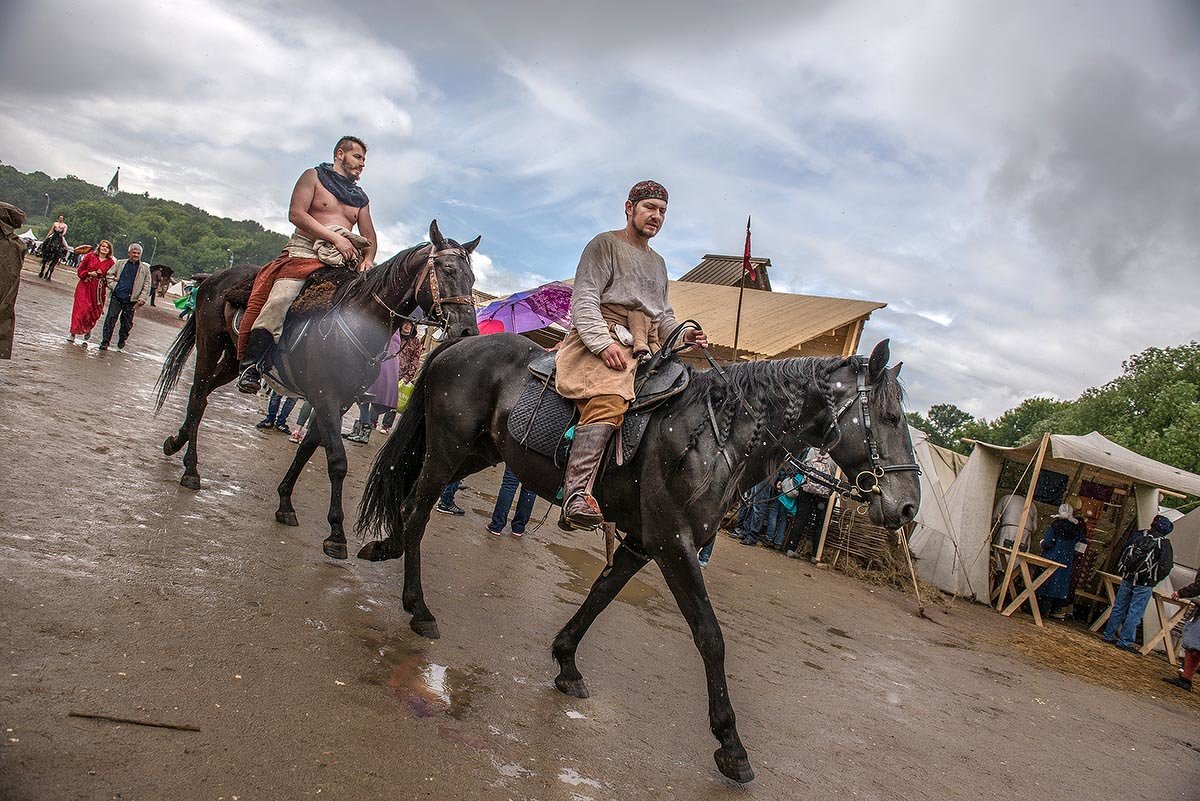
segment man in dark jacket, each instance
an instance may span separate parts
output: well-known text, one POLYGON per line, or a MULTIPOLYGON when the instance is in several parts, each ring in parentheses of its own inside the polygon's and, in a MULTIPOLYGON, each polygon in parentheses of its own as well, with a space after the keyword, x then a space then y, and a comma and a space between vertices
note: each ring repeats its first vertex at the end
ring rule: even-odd
POLYGON ((1173 567, 1173 548, 1167 537, 1173 529, 1173 523, 1163 515, 1155 515, 1149 529, 1135 532, 1119 559, 1117 569, 1122 578, 1109 619, 1103 634, 1104 640, 1128 651, 1137 652, 1134 640, 1138 626, 1142 619, 1155 585, 1168 575, 1173 567))

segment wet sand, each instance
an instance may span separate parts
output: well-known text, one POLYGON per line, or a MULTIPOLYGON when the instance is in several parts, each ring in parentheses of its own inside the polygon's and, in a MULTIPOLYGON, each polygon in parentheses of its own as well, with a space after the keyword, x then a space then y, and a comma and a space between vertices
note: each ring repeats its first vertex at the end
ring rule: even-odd
MULTIPOLYGON (((578 701, 555 692, 549 641, 577 606, 603 562, 600 538, 545 527, 520 539, 484 532, 501 474, 496 468, 470 478, 458 499, 466 517, 434 516, 425 543, 425 587, 444 637, 431 643, 412 634, 400 603, 401 563, 337 562, 321 555, 328 486, 320 450, 297 485, 298 529, 274 523, 275 487, 294 451, 284 435, 254 430, 265 403, 225 388, 214 395, 201 430, 201 492, 180 488, 181 457, 163 457, 160 443, 181 423, 188 375, 159 417, 152 416, 152 387, 175 328, 139 313, 127 352, 86 350, 63 343, 72 298, 66 288, 25 279, 20 290, 14 360, 0 363, 0 619, 5 660, 0 676, 0 799, 637 799, 982 799, 1200 799, 1200 737, 1195 710, 1169 693, 1137 695, 1089 684, 1004 646, 1011 634, 1033 628, 967 602, 931 610, 932 621, 919 619, 912 599, 721 537, 706 577, 725 632, 731 695, 758 780, 744 788, 727 783, 713 766, 702 666, 685 625, 656 569, 646 568, 595 625, 578 656, 593 697, 578 701), (198 727, 192 732, 68 717, 71 711, 198 727)), ((349 520, 378 440, 350 448, 349 520)))

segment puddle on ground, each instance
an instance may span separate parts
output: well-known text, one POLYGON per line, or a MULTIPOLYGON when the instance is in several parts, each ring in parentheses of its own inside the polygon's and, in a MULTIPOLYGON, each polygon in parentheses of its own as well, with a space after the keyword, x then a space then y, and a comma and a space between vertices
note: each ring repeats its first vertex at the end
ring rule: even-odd
POLYGON ((479 683, 484 671, 475 667, 464 669, 435 663, 420 653, 412 653, 403 657, 392 669, 386 684, 397 698, 402 701, 415 717, 427 718, 437 714, 444 714, 456 719, 461 719, 471 710, 473 701, 477 694, 486 690, 479 683))
POLYGON ((834 627, 830 627, 826 629, 827 632, 836 636, 848 639, 853 639, 853 637, 843 630, 839 628, 834 627))
MULTIPOLYGON (((585 596, 595 579, 605 567, 604 558, 585 550, 551 542, 545 546, 570 567, 570 578, 565 582, 561 582, 557 586, 585 596)), ((642 608, 649 608, 664 601, 660 592, 645 582, 635 577, 628 582, 615 599, 642 608)), ((598 536, 596 541, 598 548, 603 549, 603 543, 598 536)))

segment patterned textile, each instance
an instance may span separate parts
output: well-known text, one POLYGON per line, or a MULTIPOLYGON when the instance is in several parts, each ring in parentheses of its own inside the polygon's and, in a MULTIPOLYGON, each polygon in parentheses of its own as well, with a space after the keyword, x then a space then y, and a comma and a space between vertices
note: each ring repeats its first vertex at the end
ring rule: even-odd
POLYGON ((367 195, 357 184, 357 182, 336 172, 331 163, 322 163, 315 168, 319 179, 323 186, 342 204, 358 208, 365 207, 369 202, 367 195))
MULTIPOLYGON (((509 416, 509 433, 523 447, 554 459, 556 464, 565 465, 570 442, 565 433, 575 424, 576 404, 562 397, 531 375, 509 416)), ((622 463, 628 463, 635 454, 649 419, 649 413, 626 414, 619 435, 622 463)), ((615 464, 616 452, 615 447, 608 464, 615 464)))
POLYGON ((634 204, 642 200, 651 199, 659 199, 668 202, 668 192, 660 183, 650 180, 645 180, 634 185, 629 192, 628 201, 634 204))

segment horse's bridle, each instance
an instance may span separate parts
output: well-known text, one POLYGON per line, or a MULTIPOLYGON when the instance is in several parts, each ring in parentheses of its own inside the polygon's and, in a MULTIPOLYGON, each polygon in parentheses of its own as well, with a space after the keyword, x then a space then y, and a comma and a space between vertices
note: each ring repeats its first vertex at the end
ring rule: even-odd
POLYGON ((428 283, 432 301, 428 316, 419 320, 398 312, 382 300, 376 293, 372 292, 373 299, 383 307, 393 318, 410 322, 436 326, 444 329, 448 325, 441 307, 447 305, 457 305, 474 306, 474 298, 466 296, 456 296, 442 297, 435 264, 436 258, 446 255, 455 255, 469 260, 469 255, 462 247, 448 247, 437 250, 431 244, 429 257, 418 272, 409 296, 414 302, 423 284, 428 283))
MULTIPOLYGON (((794 469, 816 483, 861 504, 866 504, 873 493, 883 493, 878 481, 890 472, 915 471, 919 476, 921 469, 916 462, 886 466, 880 463, 879 449, 872 431, 869 402, 873 387, 867 384, 865 378, 870 369, 867 357, 857 355, 849 358, 856 371, 856 391, 836 410, 831 400, 827 407, 831 416, 820 450, 826 454, 841 441, 842 433, 838 425, 843 415, 857 402, 860 407, 863 440, 871 463, 871 469, 860 472, 851 483, 819 470, 797 458, 789 451, 785 460, 794 469)), ((753 416, 754 412, 706 348, 703 354, 728 387, 735 393, 744 409, 753 416)), ((782 438, 764 426, 764 431, 782 448, 782 438)), ((678 326, 669 339, 672 343, 676 334, 687 324, 700 325, 690 320, 678 326)), ((713 417, 714 432, 720 444, 720 435, 713 417)))
POLYGON ((862 471, 856 476, 853 485, 792 459, 788 460, 808 477, 813 478, 858 502, 865 503, 872 493, 882 493, 878 480, 890 472, 922 471, 916 462, 883 466, 880 462, 879 448, 872 431, 869 401, 873 388, 866 383, 865 377, 869 370, 867 357, 857 356, 850 357, 856 373, 856 391, 836 410, 830 403, 831 418, 820 450, 827 453, 841 441, 842 432, 838 425, 845 413, 858 403, 862 426, 862 436, 872 468, 862 471))

